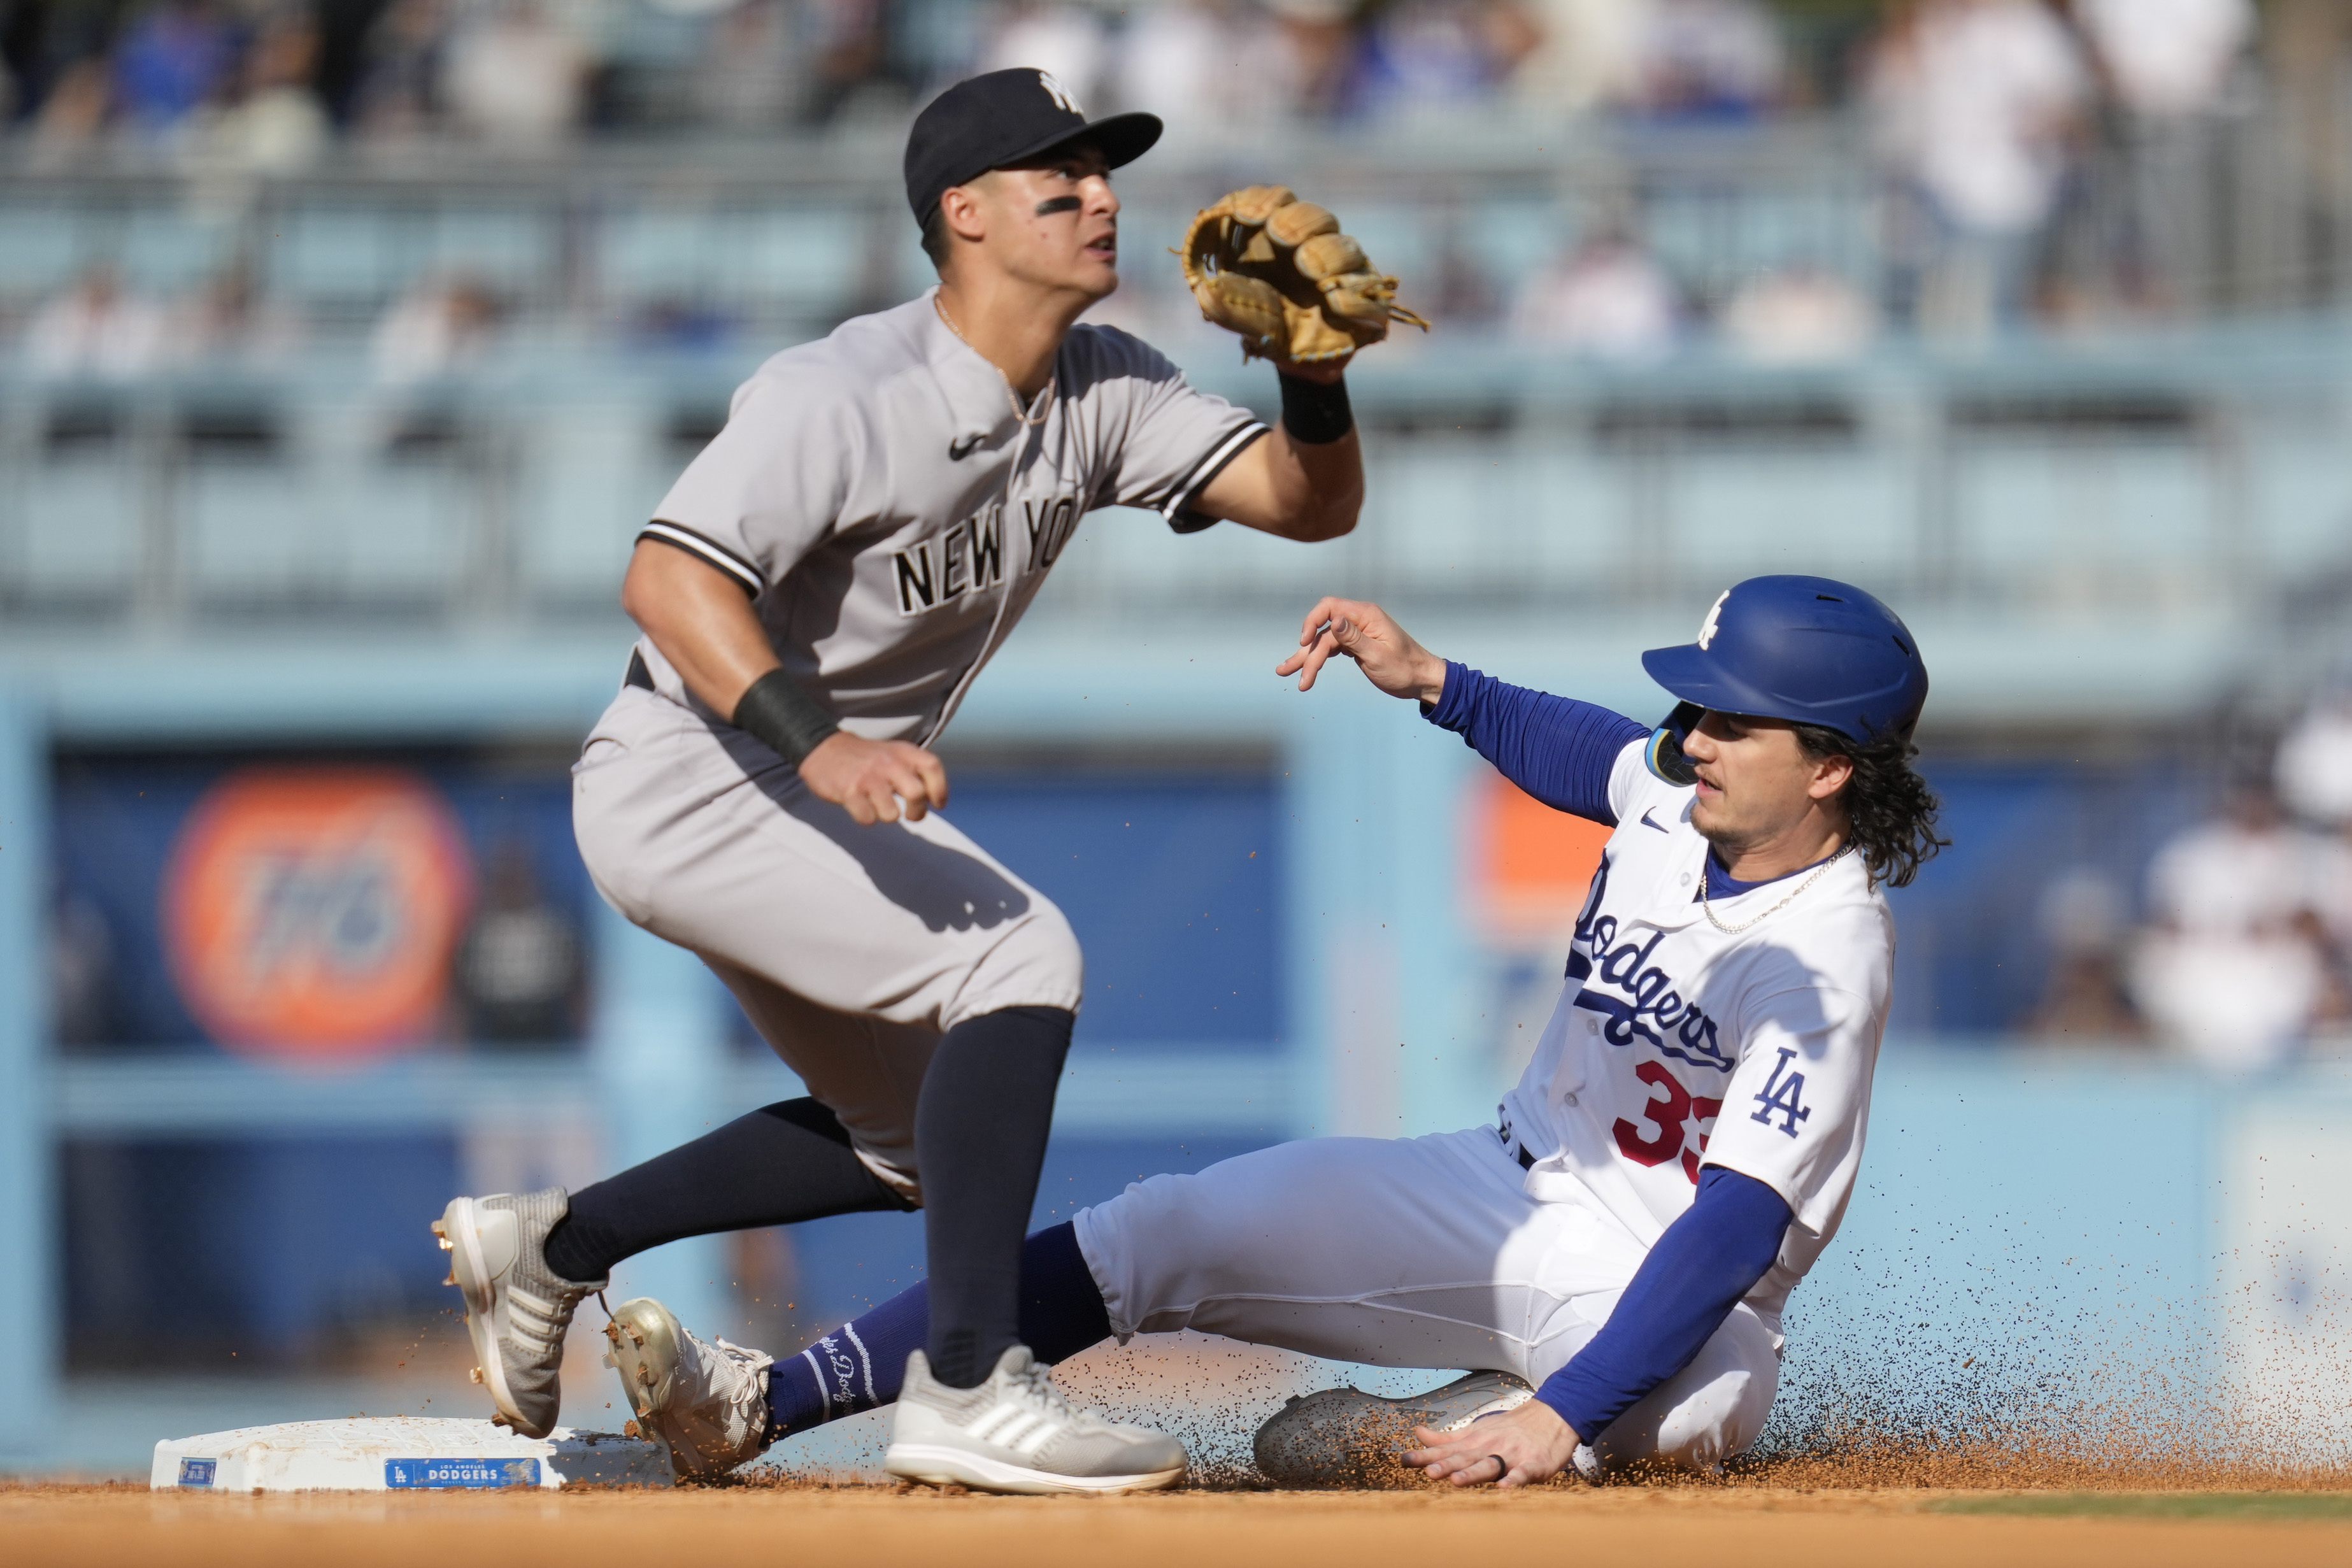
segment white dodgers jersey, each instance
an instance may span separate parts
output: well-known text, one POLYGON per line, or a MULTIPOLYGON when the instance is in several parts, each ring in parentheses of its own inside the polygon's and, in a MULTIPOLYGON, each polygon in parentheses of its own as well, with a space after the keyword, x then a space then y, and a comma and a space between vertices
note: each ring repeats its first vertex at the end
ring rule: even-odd
POLYGON ((1565 987, 1525 1073, 1503 1103, 1505 1131, 1537 1160, 1526 1181, 1530 1196, 1594 1207, 1622 1226, 1644 1249, 1692 1203, 1702 1163, 1729 1169, 1773 1187, 1794 1215, 1778 1262, 1748 1298, 1775 1323, 1789 1291, 1835 1233, 1858 1174, 1873 1075, 1890 1001, 1893 918, 1856 853, 1712 903, 1713 921, 1699 900, 1709 845, 1688 820, 1696 792, 1649 774, 1637 742, 1617 757, 1609 792, 1618 820, 1575 930, 1565 987))

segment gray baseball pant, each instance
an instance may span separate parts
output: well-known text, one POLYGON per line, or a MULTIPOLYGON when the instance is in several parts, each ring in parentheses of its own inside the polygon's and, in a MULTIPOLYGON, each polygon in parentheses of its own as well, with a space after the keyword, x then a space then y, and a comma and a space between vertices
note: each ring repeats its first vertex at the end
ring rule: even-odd
POLYGON ((731 991, 761 1037, 838 1118, 866 1165, 912 1202, 921 1201, 913 1141, 917 1096, 940 1036, 962 1020, 1023 1005, 1077 1010, 1085 984, 1080 946, 1061 910, 935 812, 919 822, 862 826, 808 791, 796 772, 760 742, 651 692, 625 687, 599 720, 573 769, 575 835, 598 892, 635 925, 697 953, 731 991))

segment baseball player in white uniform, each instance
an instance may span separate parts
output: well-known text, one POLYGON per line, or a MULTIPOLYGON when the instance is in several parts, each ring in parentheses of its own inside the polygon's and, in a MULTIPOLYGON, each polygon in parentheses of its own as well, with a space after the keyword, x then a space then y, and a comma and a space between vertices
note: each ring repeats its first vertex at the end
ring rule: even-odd
MULTIPOLYGON (((1302 542, 1348 533, 1362 497, 1362 465, 1338 365, 1276 362, 1285 411, 1277 427, 1192 387, 1166 359, 1126 333, 1075 320, 1117 287, 1118 203, 1108 176, 1158 139, 1159 121, 1135 113, 1089 122, 1049 76, 1016 68, 961 82, 918 116, 906 153, 907 193, 941 282, 923 297, 775 356, 737 391, 727 426, 679 478, 635 546, 623 603, 642 629, 622 691, 590 736, 574 773, 576 837, 600 893, 635 923, 700 955, 810 1091, 583 1190, 455 1199, 438 1224, 499 1419, 530 1436, 555 1426, 561 1345, 574 1308, 624 1257, 679 1237, 882 1208, 926 1209, 931 1327, 909 1355, 890 1466, 912 1477, 1012 1489, 1112 1489, 1169 1484, 1186 1462, 1173 1438, 1081 1415, 1062 1404, 1016 1331, 1019 1257, 1083 979, 1079 944, 1055 906, 942 818, 950 785, 931 746, 1093 508, 1147 507, 1186 533, 1223 519, 1302 542)), ((670 1342, 663 1323, 625 1321, 610 1331, 622 1355, 670 1342)), ((766 1358, 727 1348, 719 1372, 756 1383, 766 1358)))
MULTIPOLYGON (((1888 1008, 1895 929, 1879 885, 1906 883, 1937 847, 1935 800, 1909 763, 1927 676, 1908 631, 1861 589, 1822 578, 1768 576, 1737 584, 1715 603, 1695 644, 1645 653, 1645 668, 1681 702, 1655 730, 1593 706, 1514 687, 1428 653, 1376 605, 1327 598, 1307 616, 1301 649, 1280 667, 1307 689, 1335 653, 1468 743, 1546 805, 1614 826, 1574 932, 1560 999, 1496 1125, 1407 1140, 1319 1139, 1267 1148, 1185 1176, 1158 1176, 1031 1238, 1024 1258, 1023 1331, 1040 1356, 1056 1360, 1108 1337, 1189 1328, 1358 1363, 1469 1370, 1475 1374, 1420 1401, 1389 1403, 1346 1390, 1295 1404, 1258 1434, 1259 1460, 1278 1480, 1345 1472, 1330 1446, 1406 1408, 1424 1417, 1404 1460, 1459 1484, 1519 1484, 1649 1460, 1708 1469, 1756 1441, 1777 1388, 1783 1304, 1839 1228, 1862 1159, 1873 1070, 1888 1008)), ((927 1292, 919 1286, 770 1368, 761 1406, 698 1371, 714 1354, 688 1334, 660 1398, 637 1398, 641 1421, 679 1444, 740 1463, 775 1438, 887 1400, 894 1352, 924 1333, 927 1292)))

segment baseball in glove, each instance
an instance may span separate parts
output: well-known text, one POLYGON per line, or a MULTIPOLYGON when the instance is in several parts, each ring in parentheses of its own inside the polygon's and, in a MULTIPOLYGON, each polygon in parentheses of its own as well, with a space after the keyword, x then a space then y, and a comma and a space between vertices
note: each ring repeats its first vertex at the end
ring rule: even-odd
POLYGON ((1342 364, 1362 347, 1384 339, 1393 320, 1428 330, 1427 321, 1395 302, 1397 279, 1376 271, 1357 241, 1341 232, 1336 216, 1319 205, 1301 201, 1286 187, 1260 185, 1234 191, 1196 215, 1180 251, 1185 279, 1206 320, 1241 335, 1244 356, 1302 363, 1342 364))

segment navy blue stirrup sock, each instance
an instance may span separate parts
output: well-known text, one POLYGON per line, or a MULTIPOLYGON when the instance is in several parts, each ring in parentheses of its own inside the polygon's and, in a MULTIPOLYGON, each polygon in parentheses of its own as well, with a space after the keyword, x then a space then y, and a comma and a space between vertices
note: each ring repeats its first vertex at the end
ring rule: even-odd
POLYGON ((603 1279, 616 1262, 677 1238, 808 1220, 850 1212, 905 1211, 911 1206, 864 1165, 834 1112, 812 1098, 765 1106, 688 1143, 570 1194, 568 1215, 549 1233, 544 1249, 549 1267, 569 1280, 603 1279))
POLYGON ((1021 1005, 967 1019, 948 1029, 935 1048, 916 1106, 913 1132, 923 1195, 931 1321, 925 1347, 932 1376, 949 1388, 971 1388, 987 1380, 1003 1353, 1018 1342, 1021 1257, 1050 1131, 1054 1102, 1076 1016, 1069 1009, 1021 1005))
MULTIPOLYGON (((818 1340, 800 1355, 777 1362, 770 1374, 771 1442, 837 1419, 895 1402, 900 1391, 908 1353, 923 1345, 929 1329, 929 1287, 919 1283, 818 1340)), ((1076 1239, 1074 1225, 1066 1222, 1029 1237, 1021 1261, 1020 1332, 1040 1362, 1055 1363, 1111 1336, 1102 1297, 1076 1239)))

